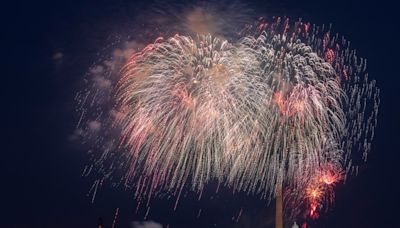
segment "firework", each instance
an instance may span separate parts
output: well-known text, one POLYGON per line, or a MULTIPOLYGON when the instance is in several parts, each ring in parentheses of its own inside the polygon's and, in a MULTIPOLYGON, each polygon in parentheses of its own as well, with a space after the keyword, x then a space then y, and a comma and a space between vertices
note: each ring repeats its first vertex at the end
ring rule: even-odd
POLYGON ((336 167, 329 164, 328 165, 322 166, 320 170, 316 171, 314 176, 310 178, 309 182, 306 187, 304 192, 307 206, 309 212, 308 216, 314 219, 319 217, 319 211, 325 209, 325 211, 333 204, 335 195, 334 191, 334 187, 343 177, 343 173, 338 166, 336 167))
POLYGON ((307 175, 303 172, 303 179, 308 180, 302 182, 302 185, 299 185, 294 188, 286 188, 284 192, 285 208, 285 213, 287 217, 292 219, 301 218, 310 218, 314 219, 318 218, 321 212, 326 212, 334 202, 335 196, 334 188, 336 184, 343 180, 344 176, 344 172, 341 167, 329 163, 320 166, 317 170, 312 171, 314 172, 307 171, 307 175))
POLYGON ((233 133, 234 129, 238 128, 238 119, 243 116, 235 106, 241 105, 239 97, 232 93, 236 80, 249 74, 253 74, 253 67, 247 63, 255 61, 255 57, 236 49, 229 43, 210 36, 202 36, 195 40, 189 37, 177 36, 150 46, 133 57, 123 69, 116 96, 121 117, 116 120, 118 125, 122 126, 123 143, 127 145, 133 162, 130 168, 132 177, 138 173, 147 177, 151 185, 149 191, 160 188, 170 189, 181 189, 187 180, 191 179, 192 189, 198 191, 213 178, 222 181, 226 171, 228 162, 233 159, 231 155, 233 149, 227 149, 234 143, 241 143, 241 138, 244 134, 240 132, 233 133))
MULTIPOLYGON (((133 54, 123 66, 112 65, 112 69, 119 69, 117 79, 113 78, 109 84, 97 79, 96 84, 111 85, 106 94, 108 112, 100 107, 96 112, 102 113, 93 119, 85 108, 81 109, 81 121, 87 120, 89 129, 96 132, 95 140, 105 151, 93 166, 103 173, 103 179, 112 178, 112 171, 119 168, 125 171, 120 183, 133 188, 136 198, 149 198, 167 193, 178 197, 185 185, 200 193, 209 181, 216 181, 238 191, 242 191, 270 199, 275 196, 276 188, 288 187, 303 192, 301 200, 307 199, 314 214, 322 198, 330 198, 334 183, 346 177, 353 166, 352 162, 358 151, 362 152, 362 157, 366 159, 373 136, 379 102, 375 81, 369 81, 366 72, 366 61, 357 57, 347 41, 336 36, 331 36, 329 30, 301 22, 290 23, 288 19, 275 18, 269 24, 261 17, 256 26, 250 26, 241 32, 242 38, 228 41, 221 37, 210 34, 178 35, 168 38, 159 38, 152 44, 133 54), (114 131, 99 136, 97 123, 105 119, 101 124, 114 131), (122 151, 118 160, 113 150, 122 151)), ((99 99, 98 85, 95 93, 84 92, 78 96, 79 103, 92 105, 99 99)))

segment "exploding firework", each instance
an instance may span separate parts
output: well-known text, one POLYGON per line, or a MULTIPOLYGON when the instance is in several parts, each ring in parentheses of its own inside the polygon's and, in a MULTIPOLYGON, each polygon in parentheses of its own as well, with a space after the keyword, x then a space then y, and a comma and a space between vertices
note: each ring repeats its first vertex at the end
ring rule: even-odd
MULTIPOLYGON (((308 202, 314 216, 320 203, 331 202, 334 183, 344 178, 353 166, 352 162, 358 151, 363 153, 362 157, 366 159, 373 136, 379 102, 377 89, 374 81, 369 81, 366 72, 366 61, 357 57, 347 41, 337 36, 331 36, 329 30, 298 21, 291 24, 288 19, 276 18, 268 22, 261 17, 256 26, 248 26, 239 33, 243 37, 236 39, 226 39, 220 35, 187 33, 166 38, 158 38, 155 42, 132 54, 124 64, 107 62, 107 77, 94 80, 92 87, 77 95, 81 117, 78 125, 86 139, 93 141, 104 153, 84 171, 86 176, 93 168, 101 173, 100 179, 112 179, 114 170, 123 170, 123 175, 117 182, 134 190, 137 199, 150 198, 157 195, 172 194, 178 198, 185 185, 199 194, 210 181, 216 181, 238 191, 259 195, 263 198, 270 199, 275 196, 276 188, 285 187, 303 192, 299 200, 308 202)), ((204 11, 194 11, 195 16, 201 16, 204 11)))
POLYGON ((121 114, 116 120, 117 124, 122 127, 122 143, 127 145, 132 161, 130 168, 129 179, 137 174, 147 176, 150 189, 142 189, 151 191, 162 188, 166 190, 181 189, 189 179, 193 190, 200 191, 206 183, 213 179, 222 182, 228 170, 228 163, 236 159, 233 155, 236 150, 243 149, 250 150, 250 145, 243 138, 248 136, 252 127, 251 122, 241 120, 246 114, 246 110, 235 108, 245 105, 237 91, 236 85, 244 78, 253 76, 256 69, 250 63, 256 61, 255 56, 242 50, 235 48, 226 41, 222 41, 209 35, 199 37, 195 40, 189 37, 176 35, 172 38, 149 46, 141 52, 133 56, 123 69, 121 78, 117 86, 117 99, 118 109, 121 114))
POLYGON ((329 207, 333 204, 335 197, 334 189, 335 185, 343 179, 343 172, 340 167, 331 164, 327 164, 322 166, 316 171, 314 176, 310 178, 308 185, 305 190, 306 190, 306 197, 309 207, 309 216, 312 218, 318 218, 318 209, 327 211, 329 207))
POLYGON ((307 176, 307 181, 303 181, 302 185, 292 189, 289 188, 285 190, 285 209, 287 216, 293 219, 298 218, 310 218, 314 219, 318 218, 321 212, 326 212, 334 202, 335 195, 334 188, 336 184, 343 180, 344 174, 342 168, 332 164, 324 164, 313 172, 309 172, 309 176, 307 176))

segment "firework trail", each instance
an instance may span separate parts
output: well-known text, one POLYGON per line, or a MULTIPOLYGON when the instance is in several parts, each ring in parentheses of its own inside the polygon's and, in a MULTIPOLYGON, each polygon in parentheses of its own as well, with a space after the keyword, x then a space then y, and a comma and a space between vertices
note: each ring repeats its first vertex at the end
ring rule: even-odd
MULTIPOLYGON (((84 176, 96 169, 102 179, 113 179, 115 169, 123 170, 123 177, 117 180, 115 185, 123 185, 134 190, 136 199, 149 199, 154 196, 168 194, 178 197, 185 186, 200 194, 208 182, 215 181, 230 187, 235 191, 242 191, 270 199, 275 195, 277 185, 304 192, 303 201, 313 194, 310 186, 323 187, 323 191, 329 196, 333 185, 320 180, 312 181, 316 173, 321 177, 326 170, 335 170, 338 175, 332 183, 346 177, 354 166, 353 160, 361 157, 366 160, 376 123, 379 100, 379 92, 374 81, 369 81, 366 72, 366 60, 357 58, 347 41, 337 36, 330 36, 330 30, 299 21, 292 23, 287 19, 277 17, 269 22, 261 17, 255 25, 248 25, 238 33, 242 37, 226 39, 226 35, 202 34, 193 35, 193 33, 210 33, 216 29, 196 29, 183 35, 175 35, 165 39, 161 37, 139 51, 127 53, 128 61, 111 64, 107 62, 108 70, 102 71, 107 77, 94 80, 90 88, 77 95, 81 117, 78 125, 85 140, 94 142, 103 152, 100 158, 94 158, 94 164, 85 169, 84 176)), ((203 11, 194 11, 194 17, 202 16, 203 11)))

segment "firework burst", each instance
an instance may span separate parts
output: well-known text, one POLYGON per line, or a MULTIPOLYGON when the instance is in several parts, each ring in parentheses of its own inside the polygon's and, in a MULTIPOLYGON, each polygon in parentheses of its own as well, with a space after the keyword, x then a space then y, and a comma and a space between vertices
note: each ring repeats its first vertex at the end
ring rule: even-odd
POLYGON ((319 202, 331 202, 334 183, 345 178, 353 166, 352 162, 358 151, 362 152, 362 157, 366 159, 373 136, 379 102, 378 91, 374 81, 369 81, 366 72, 366 60, 357 58, 346 40, 330 35, 329 29, 300 22, 290 23, 288 19, 276 18, 268 22, 261 17, 256 26, 248 26, 240 32, 242 38, 226 40, 220 36, 209 34, 192 35, 192 31, 187 34, 158 39, 141 50, 132 54, 124 64, 108 64, 106 80, 96 80, 91 88, 77 95, 81 116, 78 126, 82 131, 86 139, 92 138, 104 153, 85 172, 85 176, 94 168, 102 173, 101 179, 112 178, 114 169, 122 169, 124 174, 118 183, 133 189, 137 200, 167 193, 178 197, 185 185, 200 193, 209 181, 216 181, 239 191, 255 194, 268 199, 275 196, 276 188, 286 187, 301 192, 301 197, 293 197, 309 203, 313 215, 317 211, 319 202), (107 128, 99 134, 99 127, 107 128), (107 92, 102 89, 106 84, 107 92))
POLYGON ((160 188, 168 190, 182 188, 185 182, 190 179, 193 190, 201 190, 212 178, 222 181, 226 171, 227 165, 232 159, 233 150, 238 150, 245 146, 241 136, 245 135, 242 131, 248 130, 249 126, 245 129, 239 127, 240 123, 238 119, 244 115, 234 106, 244 106, 243 101, 234 93, 236 83, 243 77, 254 74, 254 68, 247 63, 256 61, 255 56, 235 48, 229 43, 210 36, 201 36, 194 40, 189 37, 176 35, 172 38, 149 46, 141 52, 133 56, 123 69, 121 78, 117 86, 117 99, 118 109, 122 115, 116 121, 118 125, 122 126, 123 143, 127 145, 132 161, 129 177, 144 174, 153 185, 149 191, 160 188))
POLYGON ((285 213, 288 218, 294 219, 298 218, 305 219, 310 218, 314 219, 318 218, 321 212, 325 212, 333 205, 335 197, 334 187, 344 178, 344 172, 341 167, 330 163, 322 165, 317 169, 313 171, 307 170, 307 173, 302 173, 303 179, 302 184, 291 188, 286 188, 284 192, 285 208, 285 213))

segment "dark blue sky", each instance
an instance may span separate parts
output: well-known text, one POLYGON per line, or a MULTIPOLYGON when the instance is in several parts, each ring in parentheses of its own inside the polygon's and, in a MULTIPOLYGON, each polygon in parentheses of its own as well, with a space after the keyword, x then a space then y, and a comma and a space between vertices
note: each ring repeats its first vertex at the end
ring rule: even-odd
MULTIPOLYGON (((3 136, 4 144, 1 154, 0 227, 95 227, 98 217, 102 216, 106 224, 111 224, 115 208, 120 207, 120 227, 127 227, 129 221, 141 219, 140 215, 134 215, 135 205, 130 192, 116 189, 104 188, 93 205, 86 195, 92 180, 81 178, 80 174, 87 160, 85 150, 72 144, 68 139, 74 129, 76 121, 73 98, 85 72, 95 60, 99 49, 107 44, 109 35, 123 28, 114 25, 120 22, 126 22, 134 16, 133 12, 148 3, 145 2, 119 1, 48 1, 32 2, 16 1, 3 5, 2 26, 2 75, 3 83, 2 93, 3 136), (64 56, 61 62, 55 63, 51 57, 60 50, 64 56)), ((294 18, 302 17, 306 21, 318 24, 333 24, 333 29, 350 40, 358 55, 368 59, 368 71, 381 90, 381 104, 376 135, 368 161, 358 176, 345 185, 338 187, 336 203, 333 210, 320 219, 317 227, 400 227, 397 216, 400 206, 398 181, 400 153, 400 111, 399 92, 400 78, 398 20, 395 4, 387 0, 371 2, 365 1, 318 1, 274 0, 267 3, 260 1, 252 2, 256 8, 264 7, 263 12, 273 15, 285 14, 294 18)), ((264 218, 269 221, 273 215, 270 208, 265 208, 265 204, 252 197, 237 196, 221 193, 217 199, 199 203, 188 198, 183 200, 177 212, 172 212, 167 201, 155 201, 149 218, 161 222, 168 222, 179 227, 212 227, 214 223, 221 227, 230 227, 230 220, 235 207, 244 207, 244 213, 254 221, 264 218), (207 209, 201 220, 195 219, 199 205, 207 209)))

